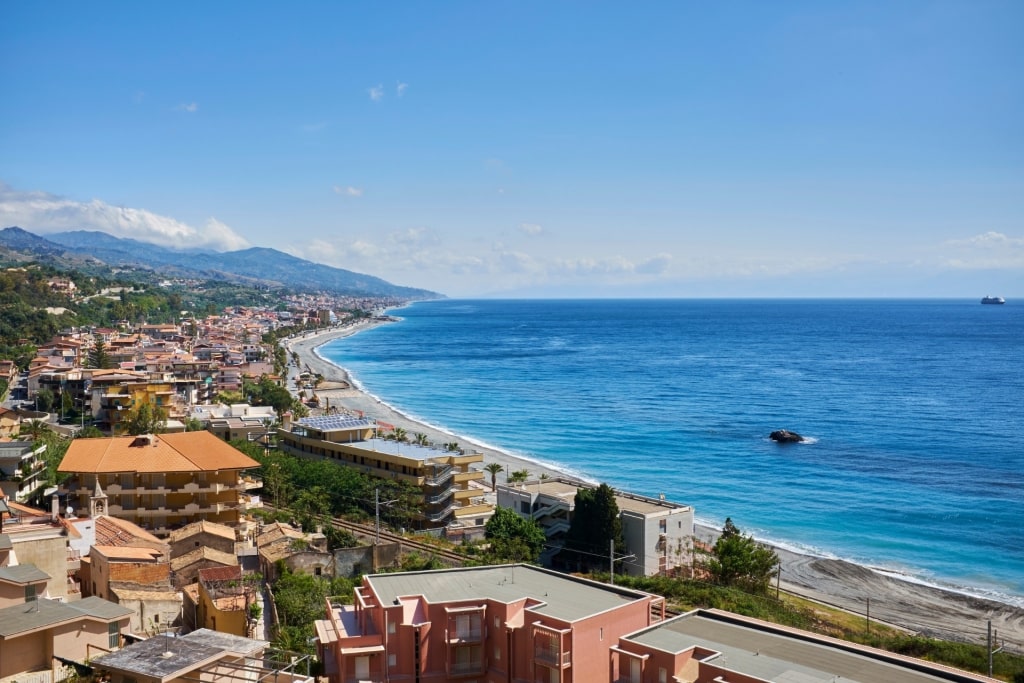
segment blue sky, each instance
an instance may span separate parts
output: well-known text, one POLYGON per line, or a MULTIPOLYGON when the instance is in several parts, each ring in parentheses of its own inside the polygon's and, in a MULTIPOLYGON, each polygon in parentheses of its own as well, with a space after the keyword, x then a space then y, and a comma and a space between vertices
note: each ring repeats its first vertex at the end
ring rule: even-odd
POLYGON ((902 2, 412 3, 7 3, 0 12, 0 226, 17 225, 40 234, 71 229, 95 229, 163 244, 230 249, 261 246, 455 296, 934 296, 1024 295, 1024 8, 1020 1, 906 2, 902 2))

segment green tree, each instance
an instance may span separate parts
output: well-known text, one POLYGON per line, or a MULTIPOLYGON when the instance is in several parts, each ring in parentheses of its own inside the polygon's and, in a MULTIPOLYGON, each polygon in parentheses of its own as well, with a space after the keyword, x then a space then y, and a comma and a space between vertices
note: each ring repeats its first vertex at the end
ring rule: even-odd
POLYGON ((37 390, 36 399, 38 409, 44 412, 50 412, 54 407, 56 399, 52 390, 44 387, 44 388, 37 390))
POLYGON ((161 408, 153 405, 147 401, 143 401, 131 409, 126 418, 122 423, 123 433, 130 435, 157 434, 163 433, 166 429, 167 412, 161 408))
POLYGON ((546 542, 545 533, 536 521, 522 518, 509 508, 498 507, 486 524, 485 535, 491 545, 489 561, 496 562, 506 561, 521 562, 536 562, 546 542))
POLYGON ((749 535, 744 535, 733 523, 731 518, 727 518, 721 534, 710 553, 707 569, 712 578, 721 585, 738 587, 751 592, 763 594, 767 592, 772 578, 779 564, 779 558, 773 550, 758 543, 749 535))
POLYGON ((96 337, 87 357, 87 366, 91 368, 102 369, 108 369, 113 367, 113 362, 106 350, 105 341, 100 337, 96 337))
POLYGON ((496 462, 492 462, 485 465, 483 469, 490 474, 491 479, 492 491, 496 491, 496 479, 498 474, 504 471, 504 467, 500 464, 496 462))
POLYGON ((511 472, 508 477, 508 480, 510 484, 522 483, 528 480, 530 474, 527 469, 519 469, 511 472))
POLYGON ((602 483, 596 488, 579 488, 574 500, 574 512, 566 538, 565 549, 559 558, 574 563, 580 567, 606 567, 608 554, 612 546, 616 555, 624 554, 625 546, 622 530, 622 525, 614 490, 606 484, 602 483))

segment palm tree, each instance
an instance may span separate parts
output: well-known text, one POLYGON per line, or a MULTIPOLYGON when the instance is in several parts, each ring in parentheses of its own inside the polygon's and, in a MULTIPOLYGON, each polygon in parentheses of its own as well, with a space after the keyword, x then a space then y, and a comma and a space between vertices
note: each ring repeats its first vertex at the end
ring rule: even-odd
POLYGON ((525 482, 529 478, 530 474, 527 469, 522 469, 520 470, 512 471, 508 477, 508 481, 513 484, 525 482))
POLYGON ((485 465, 483 469, 491 475, 492 492, 496 490, 496 479, 498 474, 504 471, 504 467, 500 464, 496 462, 492 462, 485 465))
POLYGON ((450 442, 445 444, 445 450, 452 452, 458 452, 460 449, 458 442, 450 442))
POLYGON ((39 439, 46 434, 52 431, 48 425, 42 420, 30 420, 22 422, 19 429, 19 433, 24 436, 27 435, 34 441, 39 439))
POLYGON ((428 447, 429 441, 427 435, 423 433, 418 432, 414 434, 414 443, 420 446, 428 447))
POLYGON ((394 438, 397 442, 404 443, 408 442, 407 430, 401 427, 396 426, 393 431, 394 438))

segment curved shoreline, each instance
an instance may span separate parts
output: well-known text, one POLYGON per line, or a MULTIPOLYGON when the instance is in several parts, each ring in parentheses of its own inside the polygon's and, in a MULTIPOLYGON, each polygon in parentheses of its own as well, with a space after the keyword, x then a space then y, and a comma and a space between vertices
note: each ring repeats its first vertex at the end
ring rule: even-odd
MULTIPOLYGON (((779 556, 782 569, 781 587, 788 592, 861 614, 865 613, 866 599, 870 598, 870 618, 936 637, 979 643, 984 642, 987 623, 990 619, 1009 649, 1024 653, 1024 608, 950 588, 941 587, 844 560, 805 554, 769 543, 779 556)), ((500 449, 409 416, 361 388, 347 370, 323 357, 317 349, 330 342, 382 324, 387 321, 370 321, 287 340, 287 349, 298 354, 302 363, 326 379, 317 394, 330 400, 331 404, 362 412, 404 428, 411 433, 422 432, 435 442, 463 439, 483 454, 485 463, 498 462, 506 472, 527 468, 532 476, 547 475, 589 480, 554 464, 541 462, 500 449)), ((695 523, 695 534, 700 540, 713 542, 719 530, 706 524, 695 523)))

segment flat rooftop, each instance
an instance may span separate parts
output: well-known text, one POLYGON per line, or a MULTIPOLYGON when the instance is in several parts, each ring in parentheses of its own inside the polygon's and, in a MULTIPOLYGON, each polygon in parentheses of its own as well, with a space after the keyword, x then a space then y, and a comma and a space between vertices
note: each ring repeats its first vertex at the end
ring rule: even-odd
POLYGON ((531 598, 539 602, 527 610, 571 622, 617 607, 648 598, 647 594, 618 587, 614 587, 549 571, 526 565, 502 565, 475 568, 373 575, 366 577, 382 604, 389 607, 399 598, 423 596, 430 604, 487 600, 509 603, 531 598))
POLYGON ((664 652, 678 653, 695 646, 719 652, 720 656, 707 660, 716 665, 737 672, 780 683, 831 683, 838 680, 848 683, 936 683, 940 681, 989 680, 964 673, 959 677, 943 676, 938 666, 933 674, 871 657, 868 649, 848 643, 851 649, 862 649, 860 653, 841 648, 829 641, 818 639, 812 634, 794 631, 794 635, 770 630, 758 626, 763 623, 752 620, 744 623, 731 619, 716 618, 714 610, 686 614, 624 638, 664 652))
MULTIPOLYGON (((686 509, 691 507, 669 501, 654 499, 615 490, 615 499, 620 510, 633 512, 641 514, 648 514, 660 511, 686 509)), ((559 478, 544 480, 536 480, 523 484, 521 488, 526 491, 560 499, 572 504, 577 491, 580 487, 595 488, 581 483, 559 478)))

